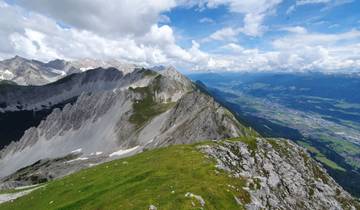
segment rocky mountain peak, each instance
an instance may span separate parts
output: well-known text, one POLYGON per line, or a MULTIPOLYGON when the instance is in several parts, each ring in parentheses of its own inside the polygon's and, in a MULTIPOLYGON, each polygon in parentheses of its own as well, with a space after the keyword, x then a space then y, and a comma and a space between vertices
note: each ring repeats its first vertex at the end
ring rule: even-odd
POLYGON ((181 83, 185 86, 189 88, 192 86, 192 82, 186 77, 177 70, 174 66, 170 65, 168 66, 156 66, 152 68, 151 69, 159 73, 164 76, 172 79, 181 83))
POLYGON ((105 59, 100 59, 82 58, 84 59, 80 59, 71 61, 71 65, 80 70, 83 71, 100 67, 106 68, 111 67, 113 67, 121 71, 125 74, 131 73, 134 69, 138 67, 137 65, 119 61, 120 60, 113 59, 103 60, 105 59))
POLYGON ((57 69, 61 69, 66 68, 64 67, 70 64, 70 62, 60 59, 56 59, 51 61, 50 60, 47 64, 46 62, 46 66, 51 67, 57 69))
MULTIPOLYGON (((233 115, 210 97, 193 89, 190 81, 185 77, 180 80, 172 74, 163 74, 145 69, 137 69, 130 73, 124 75, 115 68, 103 69, 99 68, 66 77, 54 83, 42 87, 42 91, 37 91, 37 101, 30 97, 36 105, 54 103, 55 99, 59 101, 77 96, 76 102, 65 106, 62 110, 56 109, 36 127, 28 129, 18 142, 10 145, 1 152, 0 167, 2 168, 0 176, 6 176, 21 168, 31 164, 39 160, 49 158, 55 158, 68 155, 73 151, 80 148, 85 157, 94 152, 101 152, 108 157, 99 161, 111 159, 109 155, 119 150, 125 150, 136 146, 137 153, 147 148, 154 148, 174 144, 190 143, 200 141, 204 139, 218 139, 248 134, 247 128, 238 123, 233 115), (114 79, 116 74, 120 74, 118 78, 114 79), (70 90, 62 92, 64 88, 70 90), (55 92, 48 94, 50 90, 55 92)), ((174 72, 174 70, 169 70, 165 72, 174 72)), ((16 98, 27 98, 24 96, 16 98)), ((17 102, 14 100, 15 107, 17 102)))

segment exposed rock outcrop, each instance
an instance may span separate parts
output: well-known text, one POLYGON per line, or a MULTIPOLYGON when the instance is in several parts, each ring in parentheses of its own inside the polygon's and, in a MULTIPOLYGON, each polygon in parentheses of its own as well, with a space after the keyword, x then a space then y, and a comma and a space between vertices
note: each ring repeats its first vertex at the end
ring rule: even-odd
POLYGON ((355 200, 345 191, 328 175, 324 169, 307 154, 305 150, 294 143, 284 139, 271 139, 257 138, 256 142, 226 141, 221 145, 201 146, 201 150, 217 161, 217 168, 230 172, 234 177, 243 178, 247 181, 247 190, 251 196, 251 202, 246 205, 247 209, 349 209, 354 210, 360 208, 360 204, 355 200))

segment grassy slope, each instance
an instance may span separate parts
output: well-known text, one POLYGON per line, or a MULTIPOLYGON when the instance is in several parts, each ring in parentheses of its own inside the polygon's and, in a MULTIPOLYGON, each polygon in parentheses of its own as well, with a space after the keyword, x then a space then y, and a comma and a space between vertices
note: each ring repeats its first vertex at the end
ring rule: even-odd
MULTIPOLYGON (((136 101, 133 105, 134 112, 132 116, 129 118, 130 122, 140 127, 152 118, 166 111, 175 105, 175 103, 174 102, 166 103, 159 103, 154 100, 154 96, 156 91, 158 91, 159 87, 160 80, 162 76, 160 75, 156 75, 155 73, 156 76, 153 83, 149 86, 145 87, 129 88, 131 90, 142 95, 142 100, 140 100, 136 101)), ((145 75, 151 76, 154 74, 153 72, 145 71, 145 75)))
POLYGON ((313 154, 315 159, 328 166, 335 170, 346 171, 346 170, 333 161, 330 160, 317 149, 314 147, 305 142, 303 142, 299 141, 299 144, 304 147, 312 154, 313 154))
POLYGON ((178 145, 144 152, 135 156, 110 162, 97 166, 49 183, 44 187, 14 201, 0 205, 0 210, 9 209, 34 209, 38 210, 47 209, 131 209, 147 209, 151 203, 161 209, 200 209, 200 204, 196 199, 184 197, 187 192, 202 196, 206 203, 204 209, 243 209, 235 201, 234 196, 240 198, 243 204, 249 202, 249 194, 241 188, 245 185, 245 180, 232 178, 223 172, 216 171, 214 162, 206 157, 196 149, 194 145, 178 145), (236 188, 229 187, 230 184, 236 188), (192 206, 192 201, 196 206, 192 206))

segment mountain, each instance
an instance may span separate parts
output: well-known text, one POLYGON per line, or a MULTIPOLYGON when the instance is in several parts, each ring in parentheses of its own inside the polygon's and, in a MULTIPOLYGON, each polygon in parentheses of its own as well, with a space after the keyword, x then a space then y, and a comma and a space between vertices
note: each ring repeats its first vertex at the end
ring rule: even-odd
POLYGON ((112 67, 120 70, 125 74, 131 73, 135 68, 139 68, 141 67, 134 64, 131 64, 126 62, 122 62, 118 60, 114 59, 110 59, 106 60, 99 59, 83 58, 85 59, 81 59, 70 61, 71 65, 76 68, 82 70, 80 71, 85 71, 91 69, 102 67, 103 68, 107 68, 112 67))
POLYGON ((51 68, 44 67, 44 63, 34 60, 29 60, 18 56, 14 56, 16 57, 6 60, 0 61, 0 80, 10 80, 15 82, 20 85, 38 85, 45 84, 50 82, 55 81, 61 77, 63 73, 51 68))
POLYGON ((77 73, 79 72, 79 68, 76 68, 72 63, 72 62, 67 61, 59 59, 54 59, 56 60, 49 61, 49 62, 44 64, 43 66, 48 68, 62 70, 59 72, 63 75, 68 75, 73 73, 77 73))
POLYGON ((18 56, 14 56, 16 57, 6 60, 0 61, 0 80, 7 80, 12 81, 20 85, 35 85, 37 86, 47 84, 53 82, 70 74, 77 73, 91 69, 102 68, 113 68, 120 69, 123 74, 127 74, 133 71, 137 66, 133 64, 124 63, 114 59, 110 60, 88 59, 90 58, 69 61, 58 59, 53 60, 46 63, 41 62, 36 60, 31 60, 18 56))
MULTIPOLYGON (((7 116, 8 121, 20 122, 25 113, 42 114, 38 119, 29 118, 27 126, 16 140, 10 140, 0 152, 0 204, 0 209, 22 209, 26 208, 43 209, 175 209, 203 208, 210 209, 359 209, 359 203, 327 174, 326 170, 309 156, 306 150, 286 139, 263 138, 251 128, 242 123, 225 107, 212 96, 212 91, 202 83, 194 83, 171 66, 148 69, 137 67, 128 72, 113 68, 98 68, 69 75, 55 82, 40 86, 20 86, 7 81, 0 85, 1 118, 7 116)), ((10 131, 19 131, 16 126, 12 127, 3 119, 3 135, 10 131)), ((67 66, 67 63, 57 61, 52 65, 67 66)))
POLYGON ((43 120, 56 108, 62 108, 68 103, 74 103, 83 92, 94 92, 106 90, 111 90, 118 86, 119 81, 121 80, 121 84, 126 85, 140 79, 139 74, 135 73, 130 76, 124 76, 119 70, 112 68, 107 69, 97 68, 99 69, 90 70, 83 73, 73 74, 59 80, 53 83, 41 86, 21 86, 9 83, 0 84, 0 133, 2 137, 0 144, 0 148, 10 143, 10 142, 19 140, 26 130, 34 126, 38 126, 41 120, 43 120))
POLYGON ((0 205, 0 210, 33 208, 41 210, 62 209, 350 209, 360 209, 359 203, 346 192, 308 155, 304 149, 289 141, 282 139, 270 139, 250 137, 243 137, 217 141, 206 141, 201 143, 188 145, 178 145, 146 151, 140 154, 92 167, 46 184, 20 189, 11 194, 0 194, 0 202, 21 196, 17 199, 0 205))
MULTIPOLYGON (((147 149, 176 144, 191 143, 206 139, 220 139, 245 135, 250 135, 251 131, 237 122, 231 113, 222 107, 209 96, 199 91, 191 81, 181 75, 173 68, 168 68, 158 72, 144 69, 138 69, 124 76, 117 69, 98 69, 68 76, 54 83, 38 87, 26 87, 22 90, 12 86, 12 90, 7 90, 3 100, 6 105, 3 109, 12 111, 44 108, 49 104, 58 104, 76 97, 76 101, 71 104, 67 104, 61 109, 54 109, 38 126, 29 128, 18 142, 13 142, 0 152, 0 177, 4 178, 22 168, 44 159, 54 159, 80 153, 77 158, 89 161, 93 159, 93 164, 106 161, 126 153, 125 151, 136 153, 147 149), (97 157, 91 154, 102 154, 97 157)), ((55 177, 47 175, 49 171, 43 170, 38 179, 50 179, 55 177)), ((65 174, 69 171, 65 168, 63 173, 58 172, 57 177, 65 174)), ((8 176, 7 180, 12 180, 8 176)))
POLYGON ((324 166, 330 175, 347 190, 356 196, 360 197, 360 114, 360 96, 353 91, 360 88, 359 76, 355 74, 326 74, 317 72, 299 73, 248 73, 235 72, 218 74, 212 73, 189 75, 194 80, 200 80, 208 86, 208 90, 220 102, 240 117, 243 123, 251 126, 263 136, 288 138, 307 148, 311 155, 324 166))

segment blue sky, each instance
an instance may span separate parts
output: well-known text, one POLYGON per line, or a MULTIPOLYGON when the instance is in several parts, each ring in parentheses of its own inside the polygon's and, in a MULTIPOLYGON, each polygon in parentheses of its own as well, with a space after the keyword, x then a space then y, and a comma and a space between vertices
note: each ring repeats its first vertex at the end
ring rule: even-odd
POLYGON ((0 0, 0 47, 0 58, 7 58, 16 55, 47 61, 54 58, 73 59, 89 58, 100 59, 116 59, 148 66, 157 65, 173 65, 184 71, 323 71, 332 72, 360 70, 360 2, 355 0, 189 0, 151 0, 147 1, 137 0, 128 1, 74 0, 53 1, 39 0, 0 0))
MULTIPOLYGON (((287 9, 296 4, 296 0, 292 1, 284 1, 275 8, 277 13, 268 15, 264 21, 264 25, 268 28, 263 36, 256 37, 240 34, 236 37, 238 42, 247 47, 257 47, 267 49, 267 43, 277 37, 285 36, 286 32, 280 29, 286 27, 300 26, 306 28, 308 31, 322 33, 338 33, 345 32, 353 28, 360 29, 360 3, 355 1, 343 1, 343 4, 332 5, 336 3, 310 3, 302 6, 298 6, 293 12, 287 13, 287 9)), ((199 40, 220 29, 226 27, 241 27, 243 24, 243 14, 231 13, 226 5, 215 8, 201 10, 197 7, 190 7, 192 8, 182 7, 176 8, 164 14, 170 18, 171 22, 169 23, 182 38, 179 42, 183 47, 189 47, 193 39, 199 40), (200 21, 205 19, 210 20, 205 22, 200 21)))

